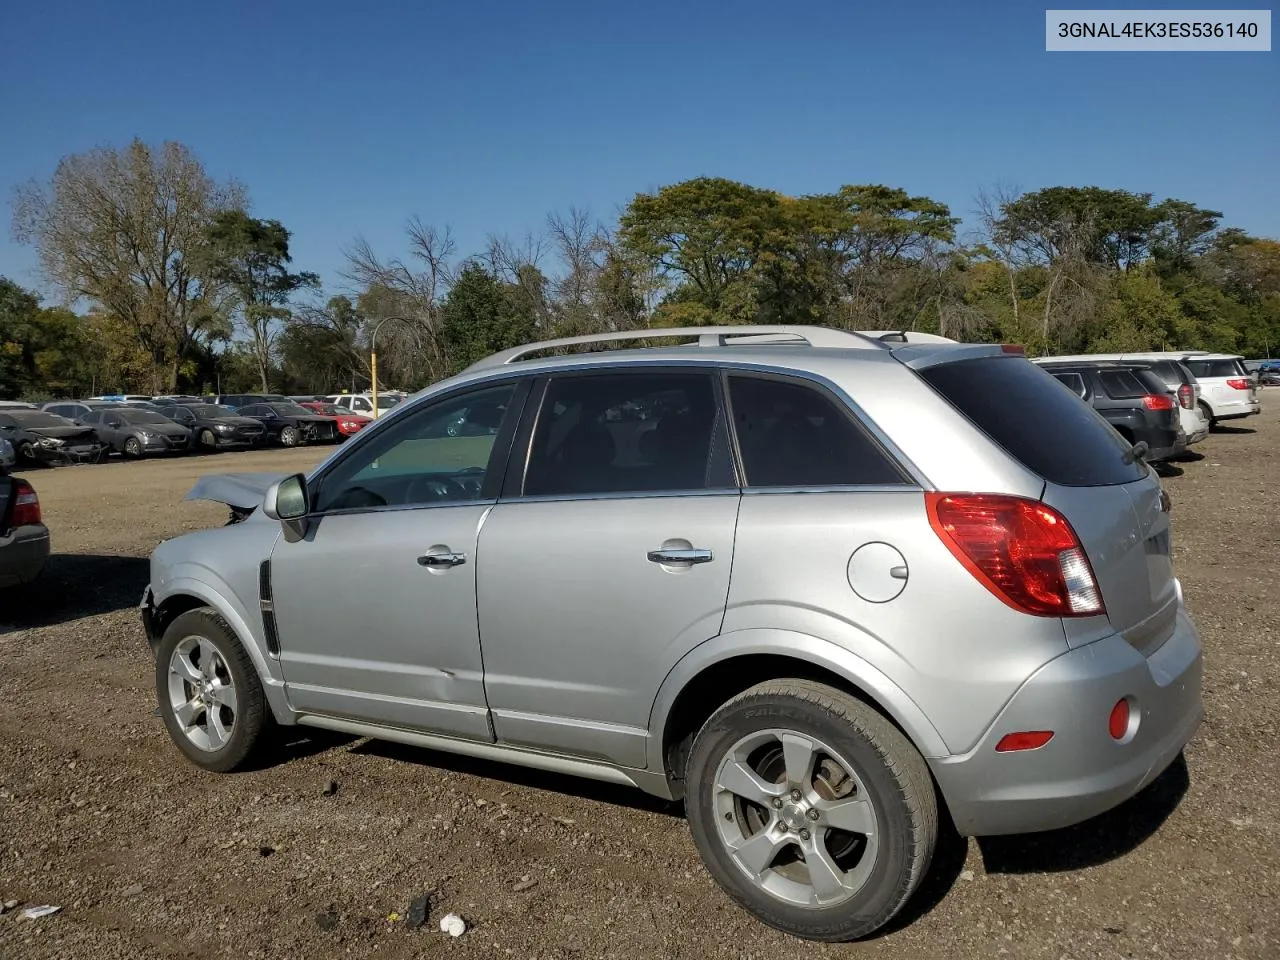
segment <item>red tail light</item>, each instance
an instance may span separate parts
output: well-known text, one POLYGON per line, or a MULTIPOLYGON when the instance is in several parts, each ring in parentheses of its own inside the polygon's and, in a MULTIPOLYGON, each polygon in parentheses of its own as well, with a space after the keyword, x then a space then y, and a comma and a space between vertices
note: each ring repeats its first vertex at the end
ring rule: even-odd
POLYGON ((1190 384, 1182 384, 1178 389, 1178 397, 1181 407, 1189 410, 1195 407, 1194 390, 1190 384))
POLYGON ((927 492, 926 505, 931 527, 962 565, 997 597, 1015 610, 1033 615, 1069 617, 1098 615, 1105 612, 1101 594, 1084 549, 1069 523, 1059 512, 1041 502, 1007 495, 927 492))
POLYGON ((1232 389, 1241 390, 1248 390, 1251 386, 1251 382, 1249 379, 1241 378, 1232 378, 1226 380, 1226 385, 1232 389))
POLYGON ((42 517, 41 510, 38 497, 34 489, 25 480, 17 480, 13 487, 14 503, 11 523, 13 527, 40 524, 42 517))
POLYGON ((1012 752, 1038 749, 1048 743, 1055 734, 1051 731, 1028 731, 1008 734, 1002 737, 995 747, 996 752, 1012 752))
POLYGON ((1167 394, 1156 394, 1152 395, 1147 395, 1142 398, 1144 404, 1147 409, 1155 411, 1161 411, 1172 410, 1174 406, 1174 402, 1172 396, 1167 394))

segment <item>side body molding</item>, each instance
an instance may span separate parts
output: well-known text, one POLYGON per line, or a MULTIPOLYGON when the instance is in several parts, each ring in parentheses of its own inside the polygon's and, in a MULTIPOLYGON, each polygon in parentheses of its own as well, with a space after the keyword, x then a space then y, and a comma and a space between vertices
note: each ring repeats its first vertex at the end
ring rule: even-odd
POLYGON ((679 694, 700 672, 716 664, 739 657, 761 654, 786 657, 806 662, 840 675, 872 697, 904 730, 926 759, 950 756, 942 737, 917 704, 883 672, 847 648, 811 635, 780 629, 760 628, 736 631, 709 639, 686 653, 668 673, 659 690, 650 714, 647 764, 649 771, 660 772, 664 770, 663 736, 668 717, 679 694))

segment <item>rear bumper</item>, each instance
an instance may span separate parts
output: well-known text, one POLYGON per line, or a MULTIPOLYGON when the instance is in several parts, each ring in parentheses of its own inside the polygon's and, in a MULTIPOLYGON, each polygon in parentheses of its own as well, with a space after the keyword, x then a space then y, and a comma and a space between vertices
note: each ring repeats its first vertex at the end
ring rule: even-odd
POLYGON ((1221 402, 1211 402, 1211 406, 1215 420, 1224 420, 1237 419, 1259 414, 1261 410, 1260 402, 1256 400, 1250 401, 1244 399, 1239 401, 1221 402))
POLYGON ((8 538, 0 538, 0 587, 11 587, 29 582, 39 575, 50 553, 50 539, 48 529, 41 524, 17 528, 8 538))
POLYGON ((1170 766, 1195 732, 1204 714, 1201 699, 1202 654, 1199 636, 1185 609, 1179 604, 1174 633, 1147 659, 1117 634, 1075 649, 1045 665, 1020 688, 974 750, 965 755, 928 761, 961 834, 968 836, 1026 833, 1066 827, 1110 810, 1138 792, 1170 766), (994 746, 1009 732, 1054 730, 1054 738, 1037 750, 997 753, 994 746), (1115 741, 1108 732, 1108 718, 1115 703, 1128 696, 1137 720, 1124 740, 1115 741))

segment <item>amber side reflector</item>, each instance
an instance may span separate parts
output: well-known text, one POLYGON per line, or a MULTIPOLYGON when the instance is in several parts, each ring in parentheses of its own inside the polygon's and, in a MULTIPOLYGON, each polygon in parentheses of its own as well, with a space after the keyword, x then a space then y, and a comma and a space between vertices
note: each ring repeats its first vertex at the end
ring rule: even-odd
POLYGON ((1026 732, 1010 733, 1001 738, 995 748, 997 752, 1007 752, 1033 750, 1041 747, 1048 743, 1054 736, 1054 731, 1028 731, 1026 732))

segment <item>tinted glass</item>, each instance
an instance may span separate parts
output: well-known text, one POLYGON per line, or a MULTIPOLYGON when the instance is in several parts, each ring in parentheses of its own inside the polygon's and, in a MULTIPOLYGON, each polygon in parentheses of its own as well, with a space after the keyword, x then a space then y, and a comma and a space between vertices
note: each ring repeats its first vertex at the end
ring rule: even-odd
MULTIPOLYGON (((1099 369, 1098 376, 1108 396, 1114 399, 1135 399, 1146 395, 1151 392, 1148 384, 1137 375, 1138 371, 1126 369, 1099 369)), ((1164 392, 1165 388, 1162 382, 1158 392, 1164 392)))
POLYGON ((236 415, 252 417, 261 417, 271 415, 271 410, 266 405, 258 404, 250 404, 236 408, 235 413, 236 415))
POLYGON ((729 389, 734 424, 748 487, 787 487, 883 484, 900 484, 910 482, 877 443, 853 420, 850 414, 817 389, 799 383, 755 377, 730 376, 729 389))
POLYGON ((209 404, 197 404, 184 407, 196 417, 203 418, 217 418, 237 415, 233 409, 225 405, 209 404))
POLYGON ((1169 360, 1161 360, 1157 361, 1150 361, 1150 369, 1167 385, 1177 385, 1183 382, 1178 362, 1169 360))
POLYGON ((322 479, 314 507, 320 512, 388 506, 425 505, 480 499, 499 429, 508 415, 516 386, 505 384, 437 402, 412 414, 398 416, 399 423, 358 447, 322 479))
POLYGON ((296 403, 273 403, 261 405, 262 407, 271 411, 282 417, 309 416, 314 415, 314 411, 309 410, 296 403))
POLYGON ((1219 359, 1201 360, 1190 358, 1183 362, 1198 379, 1218 377, 1234 377, 1246 375, 1241 362, 1235 359, 1219 359))
POLYGON ((82 423, 89 424, 96 424, 101 422, 102 416, 101 412, 92 409, 79 414, 78 418, 82 423))
POLYGON ((1060 388, 1051 375, 1025 359, 1014 356, 993 356, 940 364, 922 371, 921 377, 990 438, 1030 470, 1049 482, 1069 486, 1088 486, 1122 484, 1145 478, 1147 469, 1139 462, 1124 462, 1130 446, 1091 407, 1060 388))
POLYGON ((636 493, 734 487, 722 416, 719 411, 712 376, 708 373, 613 373, 606 375, 558 377, 551 381, 537 421, 523 493, 532 496, 588 495, 606 493, 636 493))
POLYGON ((1086 391, 1084 379, 1079 373, 1066 372, 1052 374, 1056 379, 1067 387, 1075 394, 1083 399, 1086 395, 1086 391))
POLYGON ((172 421, 158 413, 150 411, 137 409, 124 410, 116 414, 127 423, 134 424, 167 424, 172 421))

